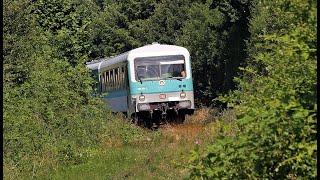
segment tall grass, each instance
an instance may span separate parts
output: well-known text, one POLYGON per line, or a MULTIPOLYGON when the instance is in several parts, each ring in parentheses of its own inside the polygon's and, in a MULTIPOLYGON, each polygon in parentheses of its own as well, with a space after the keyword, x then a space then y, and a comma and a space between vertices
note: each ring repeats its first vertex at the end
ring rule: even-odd
MULTIPOLYGON (((85 150, 83 155, 87 159, 79 164, 75 165, 55 166, 50 166, 55 168, 48 169, 34 176, 35 179, 182 179, 188 176, 188 171, 186 167, 188 167, 190 154, 196 148, 205 149, 209 144, 213 143, 219 130, 226 128, 226 124, 232 121, 234 114, 232 111, 223 111, 220 117, 216 109, 203 108, 196 111, 193 116, 187 116, 184 124, 167 124, 155 131, 139 127, 131 123, 121 114, 115 114, 108 118, 104 124, 100 142, 98 147, 85 150)), ((4 173, 10 172, 13 179, 22 178, 23 176, 27 179, 33 176, 31 172, 27 173, 14 175, 12 170, 8 170, 9 166, 5 166, 4 173)), ((46 163, 54 163, 52 159, 46 163)))

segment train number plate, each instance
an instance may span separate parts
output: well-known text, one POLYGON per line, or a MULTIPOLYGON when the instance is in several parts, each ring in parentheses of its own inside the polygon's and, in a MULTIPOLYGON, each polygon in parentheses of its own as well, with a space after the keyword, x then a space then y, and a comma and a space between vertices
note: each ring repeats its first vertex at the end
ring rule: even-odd
POLYGON ((171 101, 178 101, 179 99, 179 97, 168 97, 168 100, 171 101))

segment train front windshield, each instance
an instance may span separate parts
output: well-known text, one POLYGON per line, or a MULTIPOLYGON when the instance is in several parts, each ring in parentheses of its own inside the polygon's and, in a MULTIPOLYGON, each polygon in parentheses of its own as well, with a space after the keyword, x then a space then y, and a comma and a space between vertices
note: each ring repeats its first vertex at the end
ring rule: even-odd
POLYGON ((135 68, 135 72, 136 80, 139 81, 154 80, 165 79, 169 79, 171 78, 176 79, 180 79, 185 78, 186 74, 185 73, 185 61, 184 56, 180 55, 171 55, 173 56, 168 56, 148 57, 136 58, 134 61, 135 68))

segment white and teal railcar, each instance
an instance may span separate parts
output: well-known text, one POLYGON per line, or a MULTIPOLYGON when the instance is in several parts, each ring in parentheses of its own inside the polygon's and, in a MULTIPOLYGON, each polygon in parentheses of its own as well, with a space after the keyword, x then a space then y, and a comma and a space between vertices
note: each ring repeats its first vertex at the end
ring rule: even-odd
POLYGON ((186 48, 178 46, 153 43, 153 44, 140 47, 114 57, 105 58, 87 63, 87 67, 92 70, 92 73, 96 75, 96 79, 97 83, 96 92, 100 97, 104 98, 111 107, 114 112, 122 112, 134 119, 143 119, 143 122, 153 118, 157 113, 162 118, 166 118, 167 112, 172 111, 176 113, 177 117, 184 118, 184 114, 192 114, 194 110, 194 99, 192 75, 189 51, 186 48))

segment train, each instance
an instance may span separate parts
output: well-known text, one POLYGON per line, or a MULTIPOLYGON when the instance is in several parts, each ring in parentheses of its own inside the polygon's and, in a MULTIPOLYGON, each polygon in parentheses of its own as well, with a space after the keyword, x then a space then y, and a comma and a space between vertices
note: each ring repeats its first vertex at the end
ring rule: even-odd
POLYGON ((91 61, 86 63, 86 67, 91 70, 91 74, 95 80, 93 96, 102 98, 111 108, 113 112, 122 112, 131 120, 135 123, 151 126, 156 125, 160 122, 171 120, 183 123, 187 114, 190 115, 194 113, 194 96, 192 74, 190 55, 189 51, 185 48, 180 46, 156 43, 152 43, 129 51, 116 56, 103 58, 91 61))

